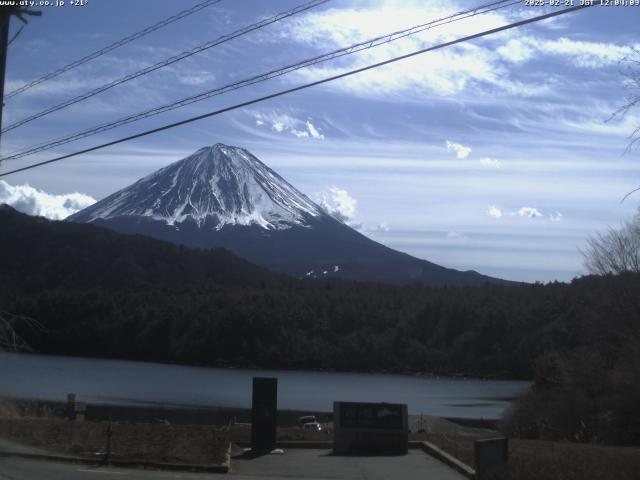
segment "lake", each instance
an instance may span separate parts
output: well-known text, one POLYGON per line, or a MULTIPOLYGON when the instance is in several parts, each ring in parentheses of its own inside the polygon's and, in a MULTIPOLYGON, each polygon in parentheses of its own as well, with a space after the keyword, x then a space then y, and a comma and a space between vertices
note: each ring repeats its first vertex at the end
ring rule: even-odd
POLYGON ((77 401, 93 404, 144 405, 200 408, 213 407, 250 408, 252 376, 278 377, 278 407, 282 409, 320 411, 332 411, 333 400, 400 403, 406 403, 410 414, 425 414, 448 417, 496 419, 500 417, 509 404, 509 399, 526 389, 529 382, 453 378, 410 375, 206 368, 128 361, 25 354, 0 352, 0 397, 36 399, 65 402, 67 392, 77 393, 77 401))

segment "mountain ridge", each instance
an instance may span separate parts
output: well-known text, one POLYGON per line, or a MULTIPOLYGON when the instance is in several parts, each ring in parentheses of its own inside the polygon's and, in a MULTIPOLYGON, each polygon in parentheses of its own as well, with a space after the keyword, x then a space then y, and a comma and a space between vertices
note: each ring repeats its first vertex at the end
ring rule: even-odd
POLYGON ((94 225, 50 220, 21 213, 6 204, 0 207, 0 289, 25 289, 32 291, 47 289, 86 288, 121 288, 145 286, 179 286, 207 284, 228 285, 251 287, 288 285, 291 279, 285 275, 273 273, 262 267, 256 266, 224 249, 200 250, 187 248, 142 235, 127 235, 94 225))

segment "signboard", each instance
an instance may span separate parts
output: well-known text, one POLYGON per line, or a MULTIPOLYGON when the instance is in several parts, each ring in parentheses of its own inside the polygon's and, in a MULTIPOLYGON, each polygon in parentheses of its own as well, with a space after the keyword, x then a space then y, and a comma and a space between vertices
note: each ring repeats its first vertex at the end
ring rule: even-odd
POLYGON ((406 427, 403 419, 404 405, 398 404, 390 404, 382 403, 378 404, 372 403, 341 402, 340 415, 340 424, 342 428, 377 429, 393 429, 402 430, 406 427))
POLYGON ((334 453, 341 454, 352 454, 356 453, 373 454, 406 454, 408 447, 408 417, 406 404, 373 403, 353 402, 334 402, 334 453))
POLYGON ((504 437, 476 440, 474 446, 474 452, 476 472, 477 478, 481 480, 487 478, 496 478, 496 474, 505 467, 508 461, 508 439, 504 437))

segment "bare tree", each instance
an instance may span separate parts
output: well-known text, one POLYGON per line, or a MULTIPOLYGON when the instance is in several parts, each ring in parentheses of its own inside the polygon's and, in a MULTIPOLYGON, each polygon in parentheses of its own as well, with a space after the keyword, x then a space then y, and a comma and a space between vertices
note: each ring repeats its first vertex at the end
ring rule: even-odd
POLYGON ((16 326, 20 324, 30 329, 40 331, 44 330, 43 326, 38 322, 30 318, 16 315, 0 310, 0 351, 8 350, 11 351, 32 351, 27 343, 15 330, 16 326))
POLYGON ((585 266, 590 273, 603 275, 610 274, 619 274, 625 272, 640 272, 640 207, 635 216, 630 220, 624 222, 619 229, 610 228, 607 232, 599 233, 587 239, 588 246, 586 250, 582 252, 585 266))
MULTIPOLYGON (((622 74, 626 79, 625 85, 628 91, 628 93, 625 99, 625 103, 612 114, 608 121, 618 117, 623 117, 633 109, 640 106, 640 49, 632 47, 630 55, 621 60, 622 65, 622 74)), ((638 125, 630 135, 630 142, 627 148, 628 151, 635 147, 637 149, 640 145, 640 125, 638 125)))

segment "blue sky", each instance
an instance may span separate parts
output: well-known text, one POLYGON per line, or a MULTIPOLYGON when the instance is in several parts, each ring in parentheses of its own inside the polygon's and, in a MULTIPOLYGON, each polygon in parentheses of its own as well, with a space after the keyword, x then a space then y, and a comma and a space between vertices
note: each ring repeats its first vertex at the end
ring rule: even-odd
MULTIPOLYGON (((452 47, 124 144, 2 179, 0 199, 57 219, 205 146, 219 142, 245 147, 310 197, 331 204, 351 225, 384 244, 442 265, 523 281, 568 280, 584 273, 580 251, 588 235, 618 223, 637 209, 638 195, 621 204, 622 196, 640 184, 639 152, 625 153, 629 135, 640 122, 639 111, 605 123, 627 96, 620 60, 640 44, 640 7, 596 7, 452 47)), ((202 53, 2 135, 2 155, 319 54, 485 3, 477 0, 441 1, 333 1, 202 53)), ((298 4, 292 1, 223 1, 6 101, 4 126, 71 97, 298 4)), ((9 49, 6 92, 196 3, 176 0, 90 0, 85 7, 43 7, 43 17, 33 18, 9 49)), ((377 48, 318 65, 23 159, 4 162, 0 171, 4 171, 354 68, 545 12, 548 8, 517 6, 446 25, 377 48)))

